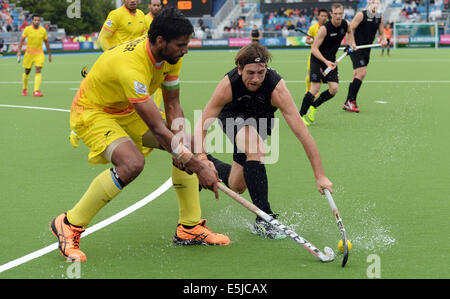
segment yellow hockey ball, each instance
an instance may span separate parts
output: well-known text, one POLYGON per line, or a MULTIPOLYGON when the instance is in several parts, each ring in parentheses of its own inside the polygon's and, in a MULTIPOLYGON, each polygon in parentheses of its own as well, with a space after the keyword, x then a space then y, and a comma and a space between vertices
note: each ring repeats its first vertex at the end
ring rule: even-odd
MULTIPOLYGON (((338 250, 343 253, 344 251, 343 240, 340 240, 338 243, 338 250)), ((349 252, 351 250, 352 246, 351 242, 348 240, 347 239, 348 248, 349 252)))

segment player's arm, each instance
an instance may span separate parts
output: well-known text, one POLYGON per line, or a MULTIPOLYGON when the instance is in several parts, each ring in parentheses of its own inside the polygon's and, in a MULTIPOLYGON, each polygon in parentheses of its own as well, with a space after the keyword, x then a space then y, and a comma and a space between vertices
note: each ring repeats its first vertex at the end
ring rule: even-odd
POLYGON ((200 183, 202 187, 215 191, 216 198, 218 198, 218 192, 217 188, 218 176, 217 172, 214 168, 209 167, 199 159, 195 157, 193 153, 186 147, 180 144, 173 145, 172 142, 175 136, 172 131, 168 129, 162 120, 159 110, 155 103, 149 99, 145 101, 133 103, 133 105, 136 111, 152 132, 158 142, 170 153, 185 166, 197 174, 200 183))
POLYGON ((181 107, 180 100, 180 92, 178 88, 171 90, 167 90, 162 87, 162 93, 164 102, 164 106, 168 127, 173 133, 177 135, 180 140, 191 149, 190 135, 189 137, 185 129, 185 124, 184 113, 181 107))
POLYGON ((322 55, 319 49, 319 48, 323 42, 324 38, 326 37, 327 31, 325 26, 321 26, 318 31, 311 48, 311 52, 315 57, 323 62, 327 65, 327 67, 333 68, 335 67, 335 63, 328 60, 322 55))
POLYGON ((115 33, 103 27, 100 32, 98 36, 98 41, 100 44, 100 45, 104 52, 112 47, 111 40, 114 34, 115 33))
POLYGON ((318 191, 323 194, 323 189, 326 188, 332 192, 332 183, 325 175, 318 149, 314 140, 300 116, 298 110, 290 93, 286 86, 285 82, 282 78, 272 93, 271 101, 272 105, 276 107, 280 110, 289 126, 297 138, 302 144, 304 149, 313 169, 314 174, 318 191))
POLYGON ((360 11, 359 13, 358 11, 352 20, 349 27, 351 27, 352 31, 354 32, 359 25, 363 20, 363 13, 360 11))
POLYGON ((194 131, 195 153, 202 154, 206 154, 205 142, 206 134, 208 129, 216 119, 219 114, 223 108, 227 103, 231 102, 232 98, 232 90, 230 80, 226 75, 217 86, 213 93, 212 97, 207 104, 203 112, 200 120, 196 123, 194 131))
POLYGON ((52 57, 50 47, 48 40, 49 39, 44 39, 44 43, 45 43, 48 55, 49 62, 51 63, 52 61, 52 57))
POLYGON ((345 20, 348 24, 347 32, 346 35, 347 43, 353 50, 357 50, 357 47, 355 42, 354 33, 353 34, 354 30, 352 28, 351 24, 346 20, 345 20))
POLYGON ((113 12, 110 12, 105 21, 99 34, 98 39, 99 42, 104 52, 105 51, 109 49, 113 46, 112 42, 112 38, 118 28, 118 25, 120 20, 120 16, 115 13, 115 11, 111 11, 113 12))
POLYGON ((20 60, 20 57, 22 52, 21 50, 24 42, 26 38, 25 34, 24 36, 23 34, 20 39, 18 49, 17 56, 20 60))
POLYGON ((383 47, 387 45, 387 40, 386 36, 384 32, 384 20, 382 16, 381 18, 378 31, 379 31, 380 41, 381 46, 383 46, 383 47))
POLYGON ((312 45, 314 41, 313 34, 312 30, 313 26, 310 26, 308 30, 308 35, 306 37, 306 41, 305 41, 308 45, 312 45))

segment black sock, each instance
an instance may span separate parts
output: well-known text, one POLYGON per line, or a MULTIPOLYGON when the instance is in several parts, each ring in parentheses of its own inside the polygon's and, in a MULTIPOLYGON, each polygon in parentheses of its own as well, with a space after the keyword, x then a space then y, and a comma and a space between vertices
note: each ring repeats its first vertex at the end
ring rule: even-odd
POLYGON ((301 116, 305 115, 310 107, 314 100, 314 95, 313 95, 308 91, 305 95, 303 99, 300 111, 299 110, 300 116, 301 116))
POLYGON ((191 229, 195 227, 196 226, 189 226, 182 224, 181 224, 184 228, 189 229, 191 229))
POLYGON ((353 79, 353 91, 355 95, 355 98, 354 96, 353 101, 356 101, 356 97, 358 94, 360 86, 361 88, 362 81, 357 78, 353 79))
POLYGON ((83 228, 80 226, 78 226, 71 224, 68 220, 66 215, 63 220, 63 221, 66 225, 70 225, 78 228, 83 228))
POLYGON ((348 90, 347 100, 345 101, 350 101, 353 97, 353 83, 352 81, 349 85, 348 90))
POLYGON ((222 180, 225 185, 229 187, 228 183, 228 179, 230 174, 231 169, 231 165, 223 162, 219 160, 208 154, 207 156, 209 161, 213 162, 214 165, 218 173, 220 179, 222 180))
POLYGON ((268 183, 266 171, 264 164, 258 161, 246 161, 244 165, 243 173, 248 190, 252 201, 257 207, 263 211, 268 214, 273 214, 268 199, 268 183))
POLYGON ((118 186, 121 191, 126 185, 120 178, 114 166, 113 168, 112 168, 110 168, 110 171, 112 175, 115 180, 115 184, 117 182, 119 186, 118 186))
POLYGON ((325 102, 334 97, 329 91, 330 90, 325 90, 327 91, 322 92, 318 98, 318 99, 313 102, 312 105, 312 106, 316 108, 318 107, 325 102))

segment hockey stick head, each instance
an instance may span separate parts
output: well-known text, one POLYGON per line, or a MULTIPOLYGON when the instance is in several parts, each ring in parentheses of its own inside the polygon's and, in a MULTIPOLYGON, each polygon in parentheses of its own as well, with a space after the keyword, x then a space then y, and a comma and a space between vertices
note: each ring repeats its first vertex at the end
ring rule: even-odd
POLYGON ((324 254, 320 254, 319 257, 319 259, 323 262, 330 262, 334 260, 335 258, 335 254, 333 250, 329 247, 325 246, 327 247, 324 247, 324 254))

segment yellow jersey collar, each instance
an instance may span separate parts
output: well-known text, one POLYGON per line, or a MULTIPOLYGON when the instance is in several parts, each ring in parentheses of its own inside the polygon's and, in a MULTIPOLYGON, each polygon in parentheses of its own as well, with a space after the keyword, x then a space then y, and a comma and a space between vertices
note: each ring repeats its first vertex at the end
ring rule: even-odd
POLYGON ((151 51, 150 46, 150 41, 147 37, 146 46, 146 51, 149 59, 156 69, 161 69, 163 65, 165 62, 164 60, 160 62, 156 62, 156 61, 151 51))

